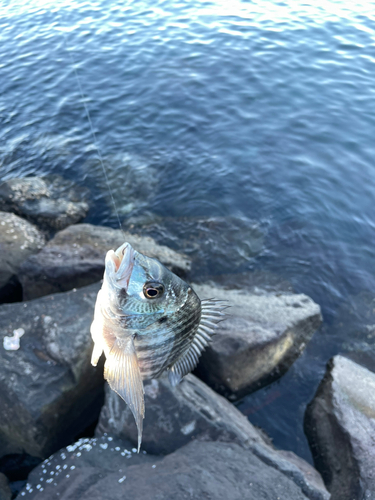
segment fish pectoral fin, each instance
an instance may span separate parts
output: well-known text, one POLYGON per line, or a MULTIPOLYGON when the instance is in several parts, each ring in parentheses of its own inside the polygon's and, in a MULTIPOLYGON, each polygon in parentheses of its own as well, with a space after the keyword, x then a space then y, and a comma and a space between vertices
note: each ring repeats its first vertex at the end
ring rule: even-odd
POLYGON ((132 337, 125 340, 116 339, 107 357, 104 370, 104 376, 110 386, 127 404, 131 410, 135 419, 138 431, 138 453, 141 445, 144 413, 144 388, 132 337))
POLYGON ((180 383, 183 377, 194 369, 198 362, 200 356, 206 347, 211 341, 219 322, 226 318, 223 310, 228 306, 223 302, 210 299, 205 299, 201 301, 202 312, 199 325, 191 343, 174 364, 170 367, 168 375, 170 383, 173 387, 180 383))

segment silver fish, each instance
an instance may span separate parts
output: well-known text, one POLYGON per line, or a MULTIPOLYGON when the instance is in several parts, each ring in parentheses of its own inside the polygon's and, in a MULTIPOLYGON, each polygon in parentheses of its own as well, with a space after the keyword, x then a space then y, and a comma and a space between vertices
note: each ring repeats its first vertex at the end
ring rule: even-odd
POLYGON ((167 369, 170 382, 175 387, 187 373, 194 369, 202 352, 209 343, 218 323, 225 318, 223 301, 218 301, 211 299, 201 300, 190 286, 155 259, 146 256, 133 249, 129 243, 125 243, 115 251, 108 250, 105 261, 105 270, 102 288, 98 293, 91 333, 94 343, 91 362, 95 367, 103 351, 106 357, 104 376, 113 390, 122 397, 129 406, 134 416, 138 430, 138 452, 141 444, 144 413, 144 395, 143 380, 157 378, 167 369))

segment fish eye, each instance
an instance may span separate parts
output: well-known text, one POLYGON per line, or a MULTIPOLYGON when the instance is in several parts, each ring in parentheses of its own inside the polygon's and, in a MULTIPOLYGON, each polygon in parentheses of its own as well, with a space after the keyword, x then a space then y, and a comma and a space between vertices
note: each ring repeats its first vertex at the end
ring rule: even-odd
POLYGON ((144 296, 148 299, 154 299, 160 297, 164 292, 164 287, 161 283, 155 282, 148 282, 144 284, 143 289, 144 296))

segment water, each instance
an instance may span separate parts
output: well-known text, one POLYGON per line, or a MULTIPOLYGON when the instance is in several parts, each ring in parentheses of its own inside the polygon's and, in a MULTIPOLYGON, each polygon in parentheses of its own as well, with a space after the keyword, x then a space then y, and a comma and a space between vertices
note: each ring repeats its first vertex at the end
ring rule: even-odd
POLYGON ((294 451, 311 461, 302 426, 303 412, 323 374, 326 361, 334 354, 348 352, 355 336, 366 328, 360 315, 348 329, 339 316, 362 296, 374 296, 375 93, 375 18, 372 1, 327 0, 307 5, 297 1, 199 1, 79 2, 11 0, 0 5, 0 179, 33 174, 59 173, 91 188, 95 200, 87 221, 115 226, 116 222, 93 142, 74 72, 75 65, 87 100, 99 146, 108 169, 109 180, 122 218, 146 215, 193 220, 208 216, 240 221, 238 237, 229 241, 237 253, 244 223, 262 234, 257 252, 243 255, 234 272, 265 271, 291 283, 296 291, 306 293, 321 305, 325 322, 300 359, 279 382, 242 400, 238 407, 271 434, 277 446, 294 451))

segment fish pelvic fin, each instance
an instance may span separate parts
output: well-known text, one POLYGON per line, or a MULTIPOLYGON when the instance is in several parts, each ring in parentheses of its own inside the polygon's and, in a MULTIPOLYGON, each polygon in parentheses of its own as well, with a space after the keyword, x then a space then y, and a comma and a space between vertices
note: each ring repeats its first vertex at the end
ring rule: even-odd
POLYGON ((184 376, 190 372, 195 368, 202 353, 210 342, 211 342, 219 323, 225 319, 227 315, 223 312, 228 306, 226 302, 213 299, 205 299, 201 301, 201 317, 199 325, 191 343, 185 351, 175 363, 170 367, 168 375, 170 383, 173 387, 180 383, 184 376))
POLYGON ((107 357, 104 369, 104 377, 108 382, 110 386, 126 403, 132 411, 137 426, 138 434, 138 453, 141 447, 144 412, 144 388, 132 337, 125 339, 116 339, 107 357))
POLYGON ((95 307, 94 318, 92 323, 90 329, 91 334, 94 345, 93 351, 91 359, 91 363, 93 366, 97 366, 98 361, 103 351, 104 347, 102 333, 103 335, 104 324, 104 320, 103 316, 101 312, 101 307, 102 291, 101 289, 98 293, 95 307))
POLYGON ((92 354, 91 361, 92 366, 97 366, 98 361, 103 351, 103 349, 100 343, 95 343, 94 341, 94 346, 92 354))

